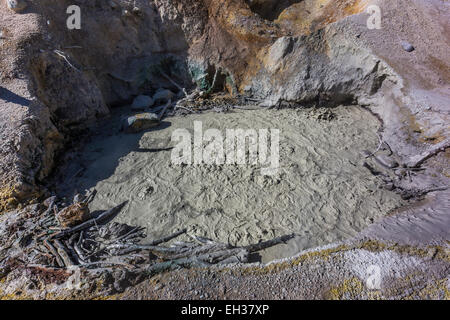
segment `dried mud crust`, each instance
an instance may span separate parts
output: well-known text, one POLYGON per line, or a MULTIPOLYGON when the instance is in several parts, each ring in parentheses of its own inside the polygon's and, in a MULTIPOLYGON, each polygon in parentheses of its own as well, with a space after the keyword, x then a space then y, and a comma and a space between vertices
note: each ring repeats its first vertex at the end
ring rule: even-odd
POLYGON ((361 151, 365 149, 374 150, 378 143, 377 132, 379 124, 376 118, 363 109, 355 106, 342 106, 331 110, 300 109, 268 110, 236 110, 226 113, 207 112, 166 118, 161 127, 139 135, 125 135, 117 131, 119 120, 111 121, 109 127, 101 130, 113 133, 94 137, 67 169, 67 182, 59 185, 58 190, 70 195, 74 190, 95 189, 99 192, 89 207, 93 211, 108 208, 128 200, 129 204, 117 218, 118 222, 147 227, 149 238, 156 238, 187 227, 190 233, 234 245, 245 245, 295 232, 298 236, 285 245, 262 252, 263 261, 287 257, 301 250, 353 237, 370 224, 381 219, 388 212, 405 204, 398 195, 383 188, 383 182, 362 166, 363 157, 361 151), (187 129, 192 133, 194 121, 201 121, 204 131, 210 128, 219 129, 225 137, 225 129, 280 129, 280 170, 275 176, 263 176, 260 171, 262 166, 206 165, 177 166, 171 163, 171 152, 176 143, 171 141, 172 132, 177 129, 187 129), (79 168, 86 168, 73 179, 79 168))

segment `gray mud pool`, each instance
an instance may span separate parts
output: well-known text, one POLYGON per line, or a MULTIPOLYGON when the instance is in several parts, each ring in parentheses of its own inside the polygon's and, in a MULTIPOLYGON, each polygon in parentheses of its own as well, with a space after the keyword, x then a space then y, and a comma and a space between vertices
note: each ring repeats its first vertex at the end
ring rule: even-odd
POLYGON ((119 222, 146 227, 149 239, 161 237, 187 227, 188 233, 236 245, 244 245, 295 232, 296 237, 287 243, 268 249, 261 253, 263 262, 290 256, 301 250, 352 237, 366 227, 402 205, 401 197, 382 188, 381 182, 362 166, 364 149, 374 151, 378 145, 377 131, 380 125, 377 119, 364 109, 354 106, 342 106, 332 109, 333 117, 324 117, 315 109, 255 110, 237 110, 227 113, 210 112, 166 118, 159 127, 140 134, 126 134, 119 131, 122 110, 117 113, 80 153, 76 165, 86 169, 82 173, 68 182, 64 192, 94 188, 99 192, 90 206, 91 211, 108 209, 126 200, 128 204, 115 219, 119 222), (225 135, 226 129, 279 129, 279 171, 273 175, 263 175, 258 164, 239 165, 222 164, 218 165, 180 165, 171 163, 171 155, 177 142, 171 140, 174 130, 183 128, 193 133, 194 121, 201 121, 204 131, 211 128, 217 129, 225 135))

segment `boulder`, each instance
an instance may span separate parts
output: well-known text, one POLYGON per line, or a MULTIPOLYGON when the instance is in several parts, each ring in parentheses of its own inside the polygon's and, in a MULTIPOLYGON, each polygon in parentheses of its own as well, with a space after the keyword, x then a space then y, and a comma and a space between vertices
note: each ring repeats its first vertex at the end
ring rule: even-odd
POLYGON ((164 102, 162 103, 169 101, 169 100, 174 98, 175 94, 171 91, 167 89, 161 89, 157 91, 153 97, 153 100, 156 102, 164 102))
POLYGON ((269 70, 273 72, 277 70, 277 69, 283 62, 285 57, 292 51, 294 40, 290 37, 281 37, 272 45, 269 51, 268 58, 267 56, 266 66, 269 70))
POLYGON ((131 107, 133 111, 134 110, 143 110, 152 106, 153 106, 154 102, 152 98, 148 96, 144 95, 138 95, 134 100, 131 107))
POLYGON ((159 116, 154 113, 141 113, 133 116, 126 118, 121 129, 127 133, 137 133, 154 127, 160 124, 159 116))
POLYGON ((67 207, 63 209, 57 213, 56 217, 60 225, 64 228, 69 228, 77 225, 82 223, 88 219, 89 219, 90 212, 87 203, 82 202, 80 203, 76 203, 67 207))
POLYGON ((404 41, 401 44, 403 48, 406 52, 411 52, 415 50, 414 46, 408 42, 404 41))

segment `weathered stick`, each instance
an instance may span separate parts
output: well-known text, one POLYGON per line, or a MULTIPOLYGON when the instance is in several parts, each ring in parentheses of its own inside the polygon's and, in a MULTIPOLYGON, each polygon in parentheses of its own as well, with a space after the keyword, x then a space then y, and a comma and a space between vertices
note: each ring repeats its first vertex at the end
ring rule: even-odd
POLYGON ((404 200, 408 200, 412 198, 416 198, 421 197, 429 193, 439 191, 443 191, 448 189, 448 187, 447 186, 443 186, 441 187, 431 188, 419 190, 403 190, 403 192, 401 194, 402 199, 404 200))
POLYGON ((44 245, 46 246, 56 259, 56 261, 59 267, 64 267, 64 263, 54 246, 46 239, 45 241, 44 239, 44 245))
POLYGON ((245 246, 244 248, 250 252, 254 252, 262 250, 276 245, 282 243, 284 243, 291 239, 295 237, 295 234, 289 234, 291 235, 286 235, 275 238, 271 240, 266 241, 251 245, 245 246))
POLYGON ((137 226, 139 227, 132 228, 132 230, 131 230, 125 234, 117 238, 112 240, 108 243, 106 244, 109 244, 117 242, 127 238, 129 236, 140 231, 141 229, 141 227, 137 226))
POLYGON ((167 75, 164 71, 160 70, 159 70, 161 74, 164 77, 175 86, 184 93, 185 96, 189 96, 188 95, 186 91, 185 88, 183 88, 167 75))
POLYGON ((54 242, 57 249, 57 251, 59 255, 62 259, 63 260, 66 267, 74 266, 75 264, 72 260, 70 256, 67 252, 65 247, 59 240, 55 240, 54 242))
POLYGON ((53 52, 64 59, 68 64, 71 67, 79 72, 81 72, 80 70, 70 63, 70 62, 63 52, 59 50, 54 50, 53 52))
MULTIPOLYGON (((210 243, 212 244, 207 244, 203 246, 197 247, 190 250, 184 250, 184 252, 181 252, 177 254, 167 255, 165 257, 163 253, 160 257, 165 259, 168 260, 175 260, 183 258, 187 258, 196 256, 200 256, 204 254, 210 254, 218 251, 222 251, 232 249, 234 248, 226 244, 220 243, 210 243)), ((156 255, 160 254, 162 253, 157 251, 159 250, 152 250, 150 251, 156 255)))
POLYGON ((238 256, 240 254, 245 254, 243 255, 249 254, 247 250, 243 248, 235 248, 231 249, 218 251, 211 253, 204 254, 197 257, 198 260, 206 262, 211 264, 215 264, 234 256, 238 256))
POLYGON ((148 245, 152 246, 156 246, 162 243, 168 242, 169 241, 187 232, 187 229, 185 228, 173 234, 163 238, 155 240, 149 243, 148 245))
POLYGON ((158 254, 165 255, 172 253, 180 253, 180 251, 183 251, 183 248, 169 248, 157 247, 159 244, 167 242, 187 232, 187 228, 177 232, 173 234, 163 238, 159 239, 153 241, 148 244, 135 245, 124 249, 119 253, 122 255, 130 253, 134 251, 145 250, 149 250, 158 254))
POLYGON ((252 111, 256 110, 260 110, 262 108, 257 107, 247 106, 241 106, 235 105, 230 107, 234 109, 245 110, 252 111))
POLYGON ((377 151, 375 151, 368 156, 367 158, 370 157, 374 156, 381 148, 381 146, 382 146, 384 142, 381 136, 377 133, 377 136, 379 140, 379 144, 376 150, 377 151))
POLYGON ((192 250, 192 248, 185 247, 179 248, 169 248, 147 245, 138 245, 128 246, 121 244, 122 245, 108 246, 108 248, 114 247, 121 248, 125 248, 118 254, 123 255, 128 254, 135 251, 146 250, 151 252, 159 257, 167 257, 171 255, 183 253, 189 250, 192 250))
POLYGON ((195 111, 189 108, 184 106, 176 105, 175 109, 179 109, 177 108, 183 109, 189 112, 194 113, 195 113, 195 111))
POLYGON ((162 110, 158 118, 159 121, 161 121, 165 114, 167 110, 172 104, 172 102, 170 98, 169 100, 162 110))
POLYGON ((97 193, 97 191, 95 188, 93 191, 88 194, 85 200, 85 202, 90 203, 95 197, 97 193))
POLYGON ((57 267, 49 266, 38 264, 27 264, 26 267, 30 268, 34 268, 45 271, 51 271, 51 272, 63 270, 63 268, 57 267))
POLYGON ((111 261, 103 260, 105 261, 100 261, 85 263, 84 263, 80 266, 86 267, 90 266, 103 265, 111 265, 109 266, 119 265, 124 266, 130 269, 134 268, 134 266, 130 264, 123 262, 119 262, 111 261))
POLYGON ((207 94, 209 94, 213 91, 215 86, 216 86, 217 78, 219 71, 219 69, 216 69, 215 72, 213 79, 213 81, 210 88, 207 90, 207 94))
POLYGON ((411 168, 417 167, 424 163, 427 160, 433 156, 441 152, 443 152, 448 148, 450 147, 450 141, 446 140, 445 140, 441 142, 432 147, 430 150, 423 153, 419 155, 414 156, 410 158, 406 165, 411 168))
POLYGON ((75 243, 74 246, 73 246, 76 253, 81 264, 89 263, 88 262, 88 261, 78 244, 79 243, 75 243))

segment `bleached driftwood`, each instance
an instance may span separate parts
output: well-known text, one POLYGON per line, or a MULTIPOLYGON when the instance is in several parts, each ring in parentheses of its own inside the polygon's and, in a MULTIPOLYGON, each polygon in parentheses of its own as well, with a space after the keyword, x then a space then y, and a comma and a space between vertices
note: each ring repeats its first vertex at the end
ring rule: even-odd
POLYGON ((414 168, 419 166, 423 164, 425 161, 441 152, 443 152, 448 148, 450 147, 450 141, 446 140, 443 141, 435 145, 429 150, 418 155, 411 157, 406 164, 408 166, 406 167, 414 168))

